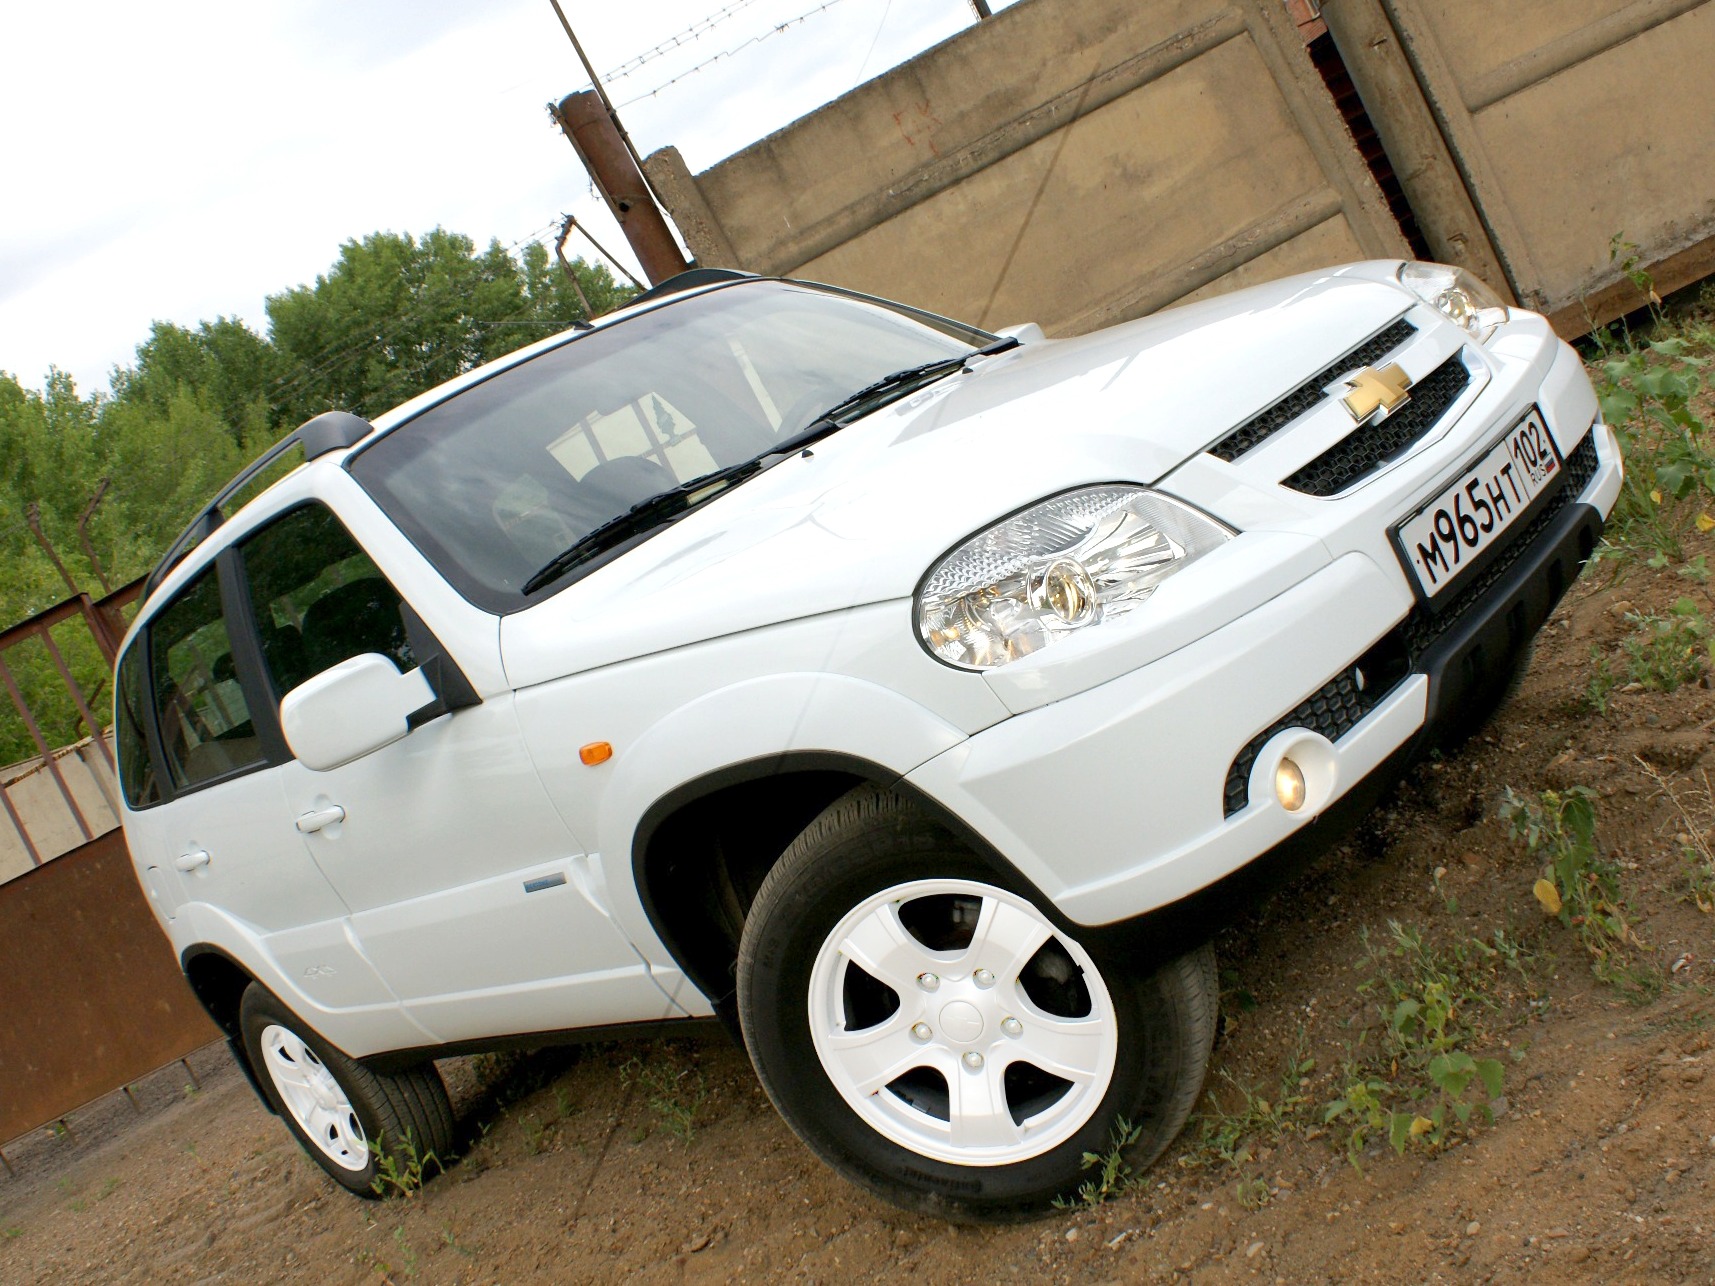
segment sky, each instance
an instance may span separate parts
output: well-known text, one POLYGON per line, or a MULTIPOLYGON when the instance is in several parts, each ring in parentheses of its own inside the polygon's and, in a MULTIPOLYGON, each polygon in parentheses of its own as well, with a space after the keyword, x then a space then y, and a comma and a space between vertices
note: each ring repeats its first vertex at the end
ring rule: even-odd
MULTIPOLYGON (((0 25, 9 68, 0 82, 0 138, 8 179, 0 206, 0 369, 39 389, 52 366, 71 373, 84 394, 105 387, 115 365, 129 365, 155 319, 187 324, 233 315, 264 332, 266 295, 311 282, 334 262, 340 243, 380 230, 419 233, 438 226, 513 248, 535 238, 551 247, 561 213, 571 213, 635 272, 635 259, 544 105, 589 84, 548 0, 151 0, 150 4, 95 0, 85 4, 7 4, 0 25)), ((695 173, 975 22, 968 0, 560 0, 640 152, 675 144, 695 173)), ((567 253, 597 257, 575 234, 567 253)))

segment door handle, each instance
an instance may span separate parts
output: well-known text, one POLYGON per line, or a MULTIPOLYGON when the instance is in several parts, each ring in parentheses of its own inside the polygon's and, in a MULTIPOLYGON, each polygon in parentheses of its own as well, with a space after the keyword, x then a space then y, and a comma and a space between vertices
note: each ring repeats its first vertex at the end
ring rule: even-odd
POLYGON ((297 817, 295 824, 299 831, 306 834, 319 831, 328 826, 337 824, 343 821, 346 815, 345 810, 340 805, 332 805, 325 808, 309 811, 297 817))
POLYGON ((210 854, 205 850, 198 849, 182 854, 175 859, 174 864, 178 871, 188 873, 201 867, 207 866, 210 862, 210 854))

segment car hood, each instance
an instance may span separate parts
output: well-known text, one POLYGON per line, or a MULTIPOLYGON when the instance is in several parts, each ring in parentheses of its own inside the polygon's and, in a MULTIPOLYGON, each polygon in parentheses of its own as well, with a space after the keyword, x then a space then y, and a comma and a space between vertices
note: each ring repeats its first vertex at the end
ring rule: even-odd
POLYGON ((1289 279, 1179 308, 1080 338, 1025 344, 879 410, 698 508, 643 543, 531 608, 504 617, 500 638, 508 679, 516 687, 775 623, 911 596, 931 564, 962 538, 1039 499, 1079 485, 1116 481, 1151 483, 1399 316, 1415 301, 1398 287, 1344 270, 1289 279))

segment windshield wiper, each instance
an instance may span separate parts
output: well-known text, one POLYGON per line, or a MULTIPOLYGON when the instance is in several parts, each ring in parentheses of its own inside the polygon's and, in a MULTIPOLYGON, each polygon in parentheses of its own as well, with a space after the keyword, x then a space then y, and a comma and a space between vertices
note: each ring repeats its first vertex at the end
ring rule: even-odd
POLYGON ((1020 342, 1016 337, 1007 337, 962 355, 940 359, 889 373, 856 391, 822 412, 809 423, 807 429, 828 421, 834 421, 839 416, 886 393, 904 394, 914 390, 919 385, 964 368, 966 362, 975 357, 994 355, 1018 346, 1020 342))
POLYGON ((810 421, 804 428, 751 458, 704 475, 642 501, 590 531, 532 575, 522 586, 522 593, 528 595, 637 534, 665 523, 791 454, 843 427, 840 416, 885 392, 908 391, 917 384, 960 369, 973 357, 991 355, 1016 347, 1020 341, 1009 337, 962 355, 942 359, 893 372, 856 391, 810 421))
POLYGON ((652 528, 687 511, 761 469, 768 457, 777 452, 771 452, 709 473, 635 504, 628 510, 600 524, 552 559, 523 584, 521 593, 528 595, 634 535, 652 528))

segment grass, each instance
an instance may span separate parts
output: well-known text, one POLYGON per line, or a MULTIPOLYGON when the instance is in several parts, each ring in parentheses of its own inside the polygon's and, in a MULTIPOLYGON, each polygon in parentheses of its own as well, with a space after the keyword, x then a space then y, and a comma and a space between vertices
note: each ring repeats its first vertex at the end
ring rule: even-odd
MULTIPOLYGON (((1657 566, 1685 562, 1682 539, 1693 526, 1705 532, 1715 528, 1708 506, 1715 501, 1715 460, 1704 415, 1709 401, 1705 369, 1715 353, 1715 331, 1706 316, 1715 310, 1715 287, 1703 286, 1698 303, 1680 315, 1669 317, 1646 274, 1637 269, 1635 248, 1616 236, 1612 256, 1651 301, 1648 323, 1640 333, 1626 325, 1598 328, 1590 337, 1595 350, 1594 379, 1603 417, 1619 438, 1627 465, 1625 481, 1609 527, 1603 556, 1623 560, 1641 556, 1657 566)), ((1687 572, 1691 580, 1707 575, 1706 563, 1687 572)))

